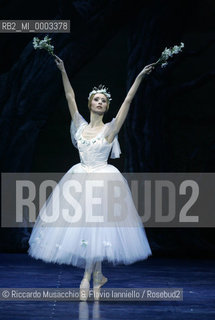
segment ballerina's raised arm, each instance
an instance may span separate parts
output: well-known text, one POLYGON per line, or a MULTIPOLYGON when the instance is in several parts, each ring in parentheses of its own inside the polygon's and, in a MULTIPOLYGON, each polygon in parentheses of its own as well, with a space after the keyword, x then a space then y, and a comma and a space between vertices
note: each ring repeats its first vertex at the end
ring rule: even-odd
POLYGON ((154 68, 156 64, 157 63, 152 63, 152 64, 145 66, 143 70, 139 73, 130 89, 127 94, 116 116, 116 119, 114 128, 112 132, 106 138, 106 140, 110 143, 111 143, 120 130, 125 120, 129 110, 132 101, 141 82, 145 76, 146 74, 150 74, 154 68))
MULTIPOLYGON (((115 124, 113 129, 110 134, 106 137, 106 140, 110 143, 111 143, 120 130, 125 120, 129 110, 132 101, 136 93, 139 86, 146 74, 150 74, 154 68, 156 64, 155 62, 144 67, 142 71, 139 73, 130 89, 127 94, 116 116, 115 120, 115 124)), ((77 103, 76 105, 75 95, 72 87, 69 80, 64 66, 64 62, 59 57, 55 55, 55 61, 58 68, 61 71, 64 88, 66 98, 68 103, 69 109, 72 119, 73 121, 75 117, 75 114, 78 110, 77 103)))
POLYGON ((78 108, 76 103, 74 91, 71 85, 69 80, 65 69, 63 60, 62 60, 57 56, 55 54, 55 61, 58 68, 61 71, 63 83, 65 94, 68 104, 70 113, 73 120, 74 120, 74 116, 76 112, 77 110, 78 112, 78 108))

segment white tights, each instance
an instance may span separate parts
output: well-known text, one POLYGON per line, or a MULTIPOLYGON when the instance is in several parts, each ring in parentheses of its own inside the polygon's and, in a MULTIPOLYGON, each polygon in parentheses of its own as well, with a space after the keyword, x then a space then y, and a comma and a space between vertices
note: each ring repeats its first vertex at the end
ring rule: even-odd
POLYGON ((87 278, 89 282, 90 281, 92 272, 100 272, 101 274, 102 270, 102 262, 100 261, 98 261, 94 263, 86 263, 85 271, 84 274, 84 278, 87 278))

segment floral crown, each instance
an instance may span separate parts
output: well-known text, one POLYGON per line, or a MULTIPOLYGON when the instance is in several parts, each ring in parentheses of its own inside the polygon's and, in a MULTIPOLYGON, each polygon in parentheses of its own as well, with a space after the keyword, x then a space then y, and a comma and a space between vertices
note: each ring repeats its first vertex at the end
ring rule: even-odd
POLYGON ((104 94, 108 99, 110 103, 111 99, 112 101, 111 94, 107 91, 110 90, 103 85, 101 84, 97 87, 93 87, 93 90, 89 93, 88 100, 89 100, 92 94, 100 93, 104 94))

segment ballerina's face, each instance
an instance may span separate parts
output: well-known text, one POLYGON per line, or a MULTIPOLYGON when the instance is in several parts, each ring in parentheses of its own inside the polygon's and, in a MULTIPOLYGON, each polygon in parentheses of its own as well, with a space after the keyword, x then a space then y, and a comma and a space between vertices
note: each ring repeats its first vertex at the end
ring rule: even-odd
POLYGON ((95 94, 91 102, 91 111, 101 114, 103 114, 107 109, 108 101, 107 103, 107 98, 104 94, 100 93, 96 93, 98 94, 95 94))

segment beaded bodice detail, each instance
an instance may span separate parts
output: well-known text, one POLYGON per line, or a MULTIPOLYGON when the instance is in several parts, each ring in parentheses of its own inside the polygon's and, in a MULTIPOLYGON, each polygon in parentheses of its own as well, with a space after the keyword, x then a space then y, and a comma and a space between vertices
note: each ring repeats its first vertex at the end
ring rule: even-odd
POLYGON ((82 134, 84 130, 88 124, 86 120, 78 113, 71 124, 71 136, 73 144, 79 151, 80 159, 81 163, 87 166, 96 166, 101 165, 107 163, 108 158, 111 151, 111 158, 118 158, 121 152, 118 140, 118 136, 116 135, 113 141, 110 143, 105 139, 110 133, 113 129, 114 124, 115 122, 115 118, 110 122, 105 124, 97 133, 95 137, 90 139, 85 138, 82 134))
POLYGON ((106 163, 107 163, 108 157, 110 153, 113 143, 108 143, 108 142, 102 134, 104 130, 102 129, 95 137, 91 139, 87 139, 83 137, 82 133, 85 127, 86 126, 82 126, 79 131, 76 135, 77 141, 77 145, 79 152, 81 163, 88 166, 95 166, 102 165, 106 163))

